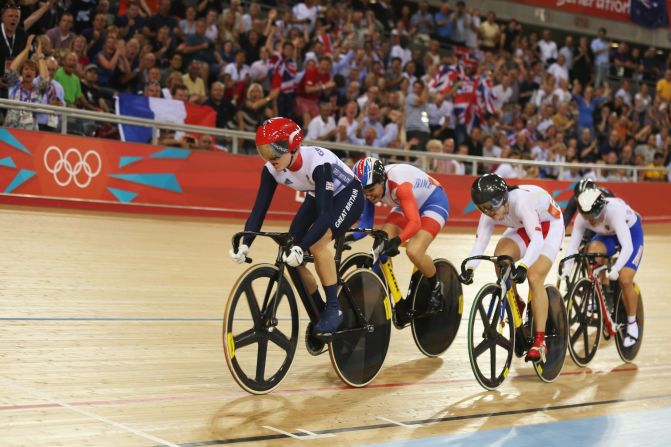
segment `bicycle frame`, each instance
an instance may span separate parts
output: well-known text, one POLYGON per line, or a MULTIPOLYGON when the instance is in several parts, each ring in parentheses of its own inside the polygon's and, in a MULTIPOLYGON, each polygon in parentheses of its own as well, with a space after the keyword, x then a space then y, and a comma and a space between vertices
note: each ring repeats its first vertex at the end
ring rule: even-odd
POLYGON ((565 258, 560 263, 560 273, 565 261, 575 258, 579 258, 578 262, 582 262, 587 259, 587 278, 593 285, 595 289, 604 320, 606 328, 610 336, 615 335, 617 331, 621 331, 623 327, 613 321, 612 317, 606 306, 601 277, 601 272, 609 269, 612 263, 611 257, 607 255, 599 253, 577 253, 573 255, 565 258), (595 268, 596 262, 596 258, 604 258, 608 260, 608 263, 599 266, 595 268))
MULTIPOLYGON (((466 263, 472 260, 487 260, 494 263, 498 269, 497 285, 502 295, 508 302, 511 308, 513 319, 513 323, 516 330, 520 328, 523 323, 523 319, 515 297, 510 278, 514 261, 512 257, 506 255, 494 256, 486 256, 482 255, 468 258, 463 261, 461 267, 463 273, 466 269, 466 263)), ((505 314, 505 306, 501 306, 499 311, 500 313, 499 317, 502 325, 505 314)), ((487 315, 489 317, 493 311, 494 301, 491 301, 487 315)))
MULTIPOLYGON (((319 320, 320 316, 315 307, 311 297, 306 290, 297 267, 288 266, 282 260, 283 249, 293 245, 293 237, 288 233, 242 231, 235 234, 232 243, 234 250, 237 251, 241 238, 245 236, 258 236, 269 237, 275 241, 279 247, 277 256, 274 264, 278 269, 277 285, 274 297, 270 300, 272 281, 268 286, 264 295, 264 300, 260 311, 263 316, 265 325, 274 327, 277 323, 276 315, 279 296, 284 278, 284 272, 286 268, 302 303, 311 321, 315 323, 319 320), (271 303, 272 309, 268 308, 271 303)), ((357 328, 339 331, 339 333, 347 333, 359 331, 373 332, 373 327, 366 319, 361 309, 354 300, 342 277, 337 273, 337 283, 342 289, 350 305, 350 308, 354 310, 361 327, 357 328)), ((344 246, 344 235, 335 240, 336 253, 334 259, 338 273, 344 246)), ((314 262, 314 257, 310 255, 304 255, 304 262, 314 262)), ((252 263, 252 258, 246 257, 245 263, 252 263)), ((372 231, 363 229, 356 229, 356 231, 372 231)))

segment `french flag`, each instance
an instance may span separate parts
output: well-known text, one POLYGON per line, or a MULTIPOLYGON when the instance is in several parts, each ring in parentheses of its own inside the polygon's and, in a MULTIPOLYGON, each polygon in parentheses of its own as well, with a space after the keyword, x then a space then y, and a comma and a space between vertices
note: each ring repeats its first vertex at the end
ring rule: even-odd
MULTIPOLYGON (((116 114, 122 116, 129 116, 157 121, 215 127, 216 123, 216 111, 208 106, 193 105, 179 100, 149 97, 122 93, 116 97, 116 114)), ((118 126, 122 141, 145 143, 150 142, 152 137, 151 128, 124 124, 118 126)))

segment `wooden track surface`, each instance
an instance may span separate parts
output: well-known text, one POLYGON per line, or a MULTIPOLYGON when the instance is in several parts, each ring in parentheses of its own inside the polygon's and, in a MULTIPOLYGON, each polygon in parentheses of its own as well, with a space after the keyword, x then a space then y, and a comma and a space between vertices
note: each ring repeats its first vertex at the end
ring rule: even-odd
MULTIPOLYGON (((5 207, 0 213, 0 224, 5 228, 0 266, 0 446, 144 446, 167 445, 205 446, 234 443, 241 445, 360 445, 465 433, 537 423, 615 414, 640 409, 662 409, 671 406, 671 356, 667 342, 671 317, 669 263, 671 241, 669 225, 646 226, 645 255, 637 279, 643 293, 646 317, 645 341, 635 364, 622 364, 612 341, 603 344, 589 368, 577 368, 568 356, 562 375, 553 385, 539 382, 529 365, 515 358, 509 380, 496 392, 486 392, 476 383, 469 365, 466 343, 467 316, 474 296, 481 285, 492 280, 491 268, 484 266, 477 271, 475 284, 465 288, 464 316, 456 342, 440 359, 425 359, 415 347, 410 330, 393 330, 389 353, 383 369, 371 386, 363 389, 348 388, 336 377, 327 354, 311 358, 301 342, 306 323, 302 318, 297 356, 285 381, 271 395, 251 396, 241 390, 230 376, 222 350, 222 315, 231 286, 246 268, 227 259, 231 235, 242 228, 242 223, 210 219, 160 218, 5 207), (315 433, 315 439, 298 441, 281 434, 305 435, 300 429, 315 433)), ((430 255, 445 257, 456 265, 468 254, 473 240, 473 229, 450 229, 432 244, 430 255)), ((276 251, 270 242, 257 240, 250 254, 256 262, 273 262, 276 251)), ((410 263, 402 253, 396 264, 396 274, 404 290, 410 277, 410 263)), ((595 424, 589 438, 596 439, 609 427, 595 424)), ((363 241, 357 246, 366 251, 370 242, 363 241)))

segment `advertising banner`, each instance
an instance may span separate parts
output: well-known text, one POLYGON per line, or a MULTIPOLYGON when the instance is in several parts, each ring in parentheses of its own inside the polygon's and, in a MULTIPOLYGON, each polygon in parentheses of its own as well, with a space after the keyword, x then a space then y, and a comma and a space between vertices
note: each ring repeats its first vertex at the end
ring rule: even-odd
MULTIPOLYGON (((131 212, 208 215, 224 217, 246 218, 254 203, 264 162, 259 157, 229 154, 222 152, 198 151, 38 132, 0 128, 0 187, 4 203, 73 207, 131 212)), ((671 183, 603 184, 626 201, 648 221, 671 221, 671 201, 659 198, 671 197, 671 183)), ((450 204, 449 224, 475 224, 480 214, 470 200, 470 187, 475 177, 434 175, 446 189, 450 204)), ((272 219, 291 219, 304 199, 304 194, 280 185, 276 190, 268 217, 272 219)), ((511 183, 535 184, 547 189, 562 208, 572 196, 573 183, 548 180, 522 180, 511 183)), ((387 216, 386 209, 375 214, 379 217, 387 216)))

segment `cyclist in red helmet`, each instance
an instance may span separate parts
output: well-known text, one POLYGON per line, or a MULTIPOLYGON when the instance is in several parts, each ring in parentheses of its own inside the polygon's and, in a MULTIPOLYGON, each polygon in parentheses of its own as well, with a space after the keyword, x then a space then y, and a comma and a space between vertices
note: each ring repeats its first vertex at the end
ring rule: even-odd
MULTIPOLYGON (((361 184, 348 166, 329 150, 314 146, 301 146, 303 133, 298 125, 290 119, 279 117, 267 120, 257 129, 256 138, 257 149, 262 158, 267 161, 262 171, 260 186, 254 206, 245 226, 245 231, 258 231, 261 227, 278 183, 298 191, 307 192, 306 198, 297 213, 289 229, 296 243, 282 258, 288 266, 296 267, 307 290, 312 296, 321 317, 314 329, 315 334, 324 337, 330 336, 337 330, 343 319, 336 294, 337 282, 336 268, 330 240, 341 235, 358 220, 363 210, 364 200, 361 184), (322 301, 315 279, 303 264, 303 255, 308 248, 314 257, 314 262, 326 296, 326 304, 322 301)), ((245 237, 237 252, 231 250, 230 255, 238 263, 244 262, 253 238, 245 237)))

